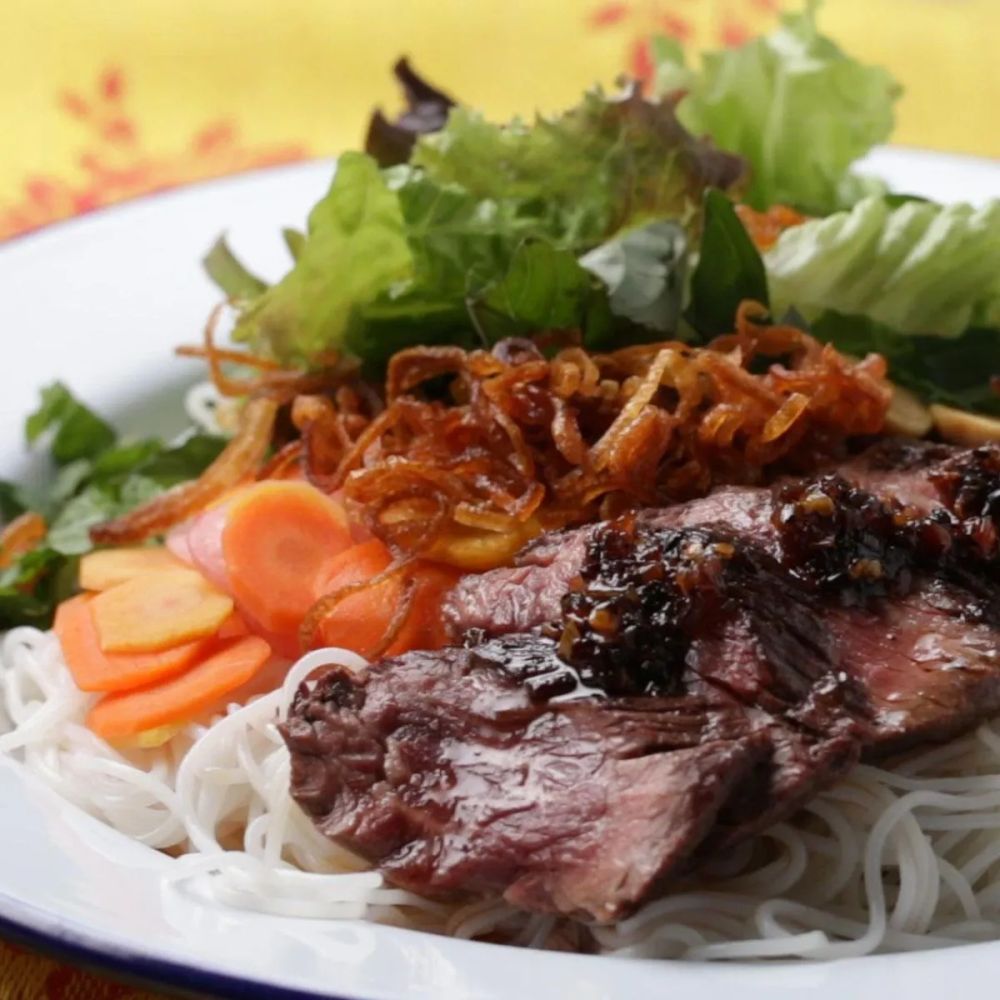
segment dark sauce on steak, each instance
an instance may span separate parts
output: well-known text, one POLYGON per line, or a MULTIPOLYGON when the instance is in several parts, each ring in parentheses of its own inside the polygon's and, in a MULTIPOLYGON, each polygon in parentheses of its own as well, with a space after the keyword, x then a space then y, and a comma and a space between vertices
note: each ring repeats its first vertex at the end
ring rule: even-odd
POLYGON ((874 494, 835 474, 793 481, 776 488, 772 519, 779 536, 783 563, 792 575, 845 607, 868 606, 873 600, 906 596, 921 576, 936 575, 962 586, 971 595, 962 612, 969 619, 1000 623, 1000 603, 994 583, 1000 581, 998 527, 1000 519, 1000 448, 979 448, 948 459, 930 471, 928 477, 939 492, 941 503, 927 512, 904 506, 892 496, 874 494))
POLYGON ((776 689, 791 701, 801 695, 802 663, 818 663, 832 669, 828 638, 817 617, 809 594, 791 583, 776 561, 762 546, 715 528, 670 528, 638 523, 632 516, 600 526, 589 543, 578 586, 563 595, 561 620, 545 630, 558 639, 559 657, 574 668, 583 684, 612 695, 678 695, 684 693, 692 643, 723 632, 727 622, 742 621, 770 664, 776 689))

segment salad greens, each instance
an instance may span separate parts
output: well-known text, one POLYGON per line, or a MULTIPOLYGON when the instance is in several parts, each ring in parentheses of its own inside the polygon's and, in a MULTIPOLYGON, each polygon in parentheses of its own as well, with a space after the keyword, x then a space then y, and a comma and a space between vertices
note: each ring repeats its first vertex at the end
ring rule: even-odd
POLYGON ((619 337, 635 341, 673 333, 684 295, 683 269, 699 230, 703 194, 710 187, 729 188, 741 177, 742 161, 690 136, 678 123, 670 100, 648 101, 634 90, 615 98, 595 90, 563 115, 498 126, 466 108, 453 109, 443 130, 418 138, 409 163, 381 169, 372 157, 354 152, 341 157, 330 191, 314 208, 293 269, 276 285, 255 296, 251 281, 217 247, 208 263, 224 288, 244 302, 235 337, 288 363, 307 363, 323 350, 347 350, 375 367, 407 344, 490 341, 512 332, 569 327, 593 331, 592 344, 619 337), (558 293, 540 296, 536 263, 558 281, 558 293))
POLYGON ((0 630, 18 624, 48 625, 55 605, 73 591, 77 558, 93 548, 88 531, 94 524, 119 515, 175 485, 197 477, 218 455, 225 443, 221 438, 195 433, 172 445, 152 438, 123 442, 105 421, 79 401, 59 382, 42 390, 40 407, 26 420, 25 434, 28 444, 38 446, 48 435, 48 450, 55 467, 55 477, 43 492, 35 493, 15 484, 0 481, 0 514, 5 522, 30 509, 43 516, 49 529, 41 545, 0 572, 0 630))
POLYGON ((705 54, 700 72, 685 67, 683 51, 678 44, 661 38, 656 44, 658 92, 683 92, 677 111, 681 122, 695 134, 709 134, 720 147, 744 156, 751 165, 751 181, 745 199, 758 210, 782 202, 817 215, 850 205, 874 185, 848 172, 852 163, 890 135, 893 125, 893 103, 901 90, 884 68, 864 65, 843 53, 832 41, 819 33, 816 23, 817 0, 811 0, 802 12, 786 14, 778 30, 738 47, 705 54))
POLYGON ((847 352, 882 351, 891 362, 891 375, 926 399, 995 409, 988 382, 1000 358, 1000 202, 976 209, 884 194, 879 183, 854 176, 852 163, 890 135, 899 88, 885 70, 859 63, 818 32, 816 0, 808 0, 770 35, 703 56, 699 70, 688 67, 677 43, 657 39, 655 96, 647 99, 634 87, 614 96, 595 89, 562 115, 495 124, 424 81, 402 60, 395 68, 407 105, 395 122, 376 111, 368 131, 367 152, 342 155, 331 188, 310 214, 307 233, 285 232, 294 265, 282 280, 268 288, 219 242, 205 260, 209 272, 241 310, 234 337, 287 364, 310 366, 330 350, 354 355, 374 374, 401 348, 419 344, 488 345, 503 337, 554 329, 580 330, 584 345, 596 350, 669 337, 698 341, 731 330, 739 302, 754 298, 780 318, 790 312, 847 352), (759 209, 784 202, 818 218, 787 230, 762 258, 734 210, 734 198, 759 209))
POLYGON ((731 331, 739 303, 748 298, 769 307, 769 290, 764 265, 759 253, 728 198, 719 191, 709 191, 706 197, 705 223, 698 264, 692 277, 691 304, 688 315, 692 327, 704 336, 713 336, 731 331))
POLYGON ((902 333, 956 337, 973 325, 1000 327, 1000 201, 991 202, 978 209, 966 204, 943 206, 913 199, 895 207, 882 197, 868 197, 852 209, 788 229, 765 256, 773 299, 778 310, 793 305, 809 319, 828 309, 866 315, 902 333))

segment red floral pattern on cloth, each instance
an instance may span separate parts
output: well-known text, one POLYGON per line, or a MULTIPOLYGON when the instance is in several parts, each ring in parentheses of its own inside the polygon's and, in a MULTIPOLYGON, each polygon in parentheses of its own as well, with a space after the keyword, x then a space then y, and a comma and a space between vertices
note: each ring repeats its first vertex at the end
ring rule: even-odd
POLYGON ((303 143, 249 145, 241 139, 237 125, 227 118, 213 121, 196 130, 183 148, 168 154, 155 154, 144 148, 140 126, 128 112, 126 78, 119 68, 105 70, 90 93, 73 90, 63 91, 58 100, 63 113, 79 122, 88 137, 77 156, 78 173, 75 177, 29 176, 23 183, 23 195, 12 203, 0 203, 0 240, 29 231, 61 219, 80 214, 133 197, 200 180, 303 159, 310 154, 303 143))
MULTIPOLYGON (((623 28, 628 32, 626 65, 630 74, 645 84, 651 82, 655 69, 651 49, 651 39, 657 35, 671 38, 683 43, 691 43, 698 35, 697 6, 701 0, 609 0, 591 8, 586 15, 589 28, 600 31, 623 28)), ((713 8, 713 25, 708 38, 700 39, 710 45, 739 46, 776 20, 781 8, 781 0, 747 0, 726 2, 722 1, 713 8)))

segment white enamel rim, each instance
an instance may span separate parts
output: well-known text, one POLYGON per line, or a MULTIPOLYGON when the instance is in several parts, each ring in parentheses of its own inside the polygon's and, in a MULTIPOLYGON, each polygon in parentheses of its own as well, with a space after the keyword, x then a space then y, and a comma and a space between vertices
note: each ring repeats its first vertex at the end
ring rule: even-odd
MULTIPOLYGON (((118 975, 173 988, 226 997, 335 997, 347 1000, 391 1000, 416 997, 438 1000, 604 1000, 669 996, 722 1000, 738 989, 741 1000, 766 1000, 805 993, 816 1000, 879 997, 891 992, 912 1000, 937 999, 959 988, 971 997, 994 994, 983 973, 1000 966, 1000 943, 827 963, 690 964, 637 961, 523 951, 353 922, 313 922, 232 911, 187 900, 163 886, 165 858, 115 833, 64 803, 8 760, 0 760, 0 933, 118 975)), ((236 249, 268 278, 280 274, 286 263, 278 229, 301 222, 330 179, 331 163, 315 162, 260 171, 149 197, 56 226, 0 246, 4 357, 0 370, 0 477, 46 474, 24 454, 20 428, 40 385, 59 377, 128 431, 169 433, 179 429, 178 392, 200 372, 196 363, 171 359, 174 344, 197 341, 202 323, 216 296, 197 263, 216 235, 227 230, 236 249)), ((867 166, 899 190, 945 200, 980 201, 1000 195, 1000 163, 900 148, 873 153, 867 166)))

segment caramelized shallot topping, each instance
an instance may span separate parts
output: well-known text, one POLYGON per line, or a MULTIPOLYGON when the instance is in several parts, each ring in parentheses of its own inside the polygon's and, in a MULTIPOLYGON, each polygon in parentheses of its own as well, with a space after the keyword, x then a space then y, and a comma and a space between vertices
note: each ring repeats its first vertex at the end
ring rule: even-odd
POLYGON ((604 518, 640 506, 660 505, 706 494, 717 483, 758 483, 780 470, 805 469, 842 452, 846 438, 877 433, 882 428, 891 393, 881 356, 853 362, 794 327, 769 324, 762 306, 746 301, 739 310, 736 332, 699 349, 677 341, 635 346, 605 354, 590 354, 579 347, 564 348, 548 359, 531 340, 504 341, 491 351, 421 346, 398 352, 389 363, 383 411, 344 388, 333 401, 324 396, 299 397, 291 415, 302 436, 305 472, 322 490, 340 490, 355 515, 398 556, 420 555, 469 569, 484 569, 506 562, 525 541, 542 530, 604 518))
POLYGON ((47 526, 44 518, 36 512, 27 511, 12 519, 0 532, 0 570, 8 568, 22 556, 36 548, 46 536, 47 526))

